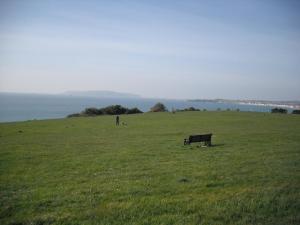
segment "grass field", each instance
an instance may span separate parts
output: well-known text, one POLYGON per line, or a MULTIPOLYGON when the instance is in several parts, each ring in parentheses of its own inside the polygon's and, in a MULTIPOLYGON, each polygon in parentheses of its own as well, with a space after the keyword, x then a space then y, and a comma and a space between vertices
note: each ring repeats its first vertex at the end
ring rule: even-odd
POLYGON ((9 123, 0 123, 0 224, 37 224, 152 224, 300 224, 300 116, 241 112, 184 112, 175 114, 167 113, 148 113, 140 115, 120 116, 121 121, 126 121, 127 126, 115 127, 113 116, 106 116, 9 123), (187 135, 212 132, 214 146, 210 148, 200 147, 196 144, 189 146, 183 146, 183 140, 187 135))

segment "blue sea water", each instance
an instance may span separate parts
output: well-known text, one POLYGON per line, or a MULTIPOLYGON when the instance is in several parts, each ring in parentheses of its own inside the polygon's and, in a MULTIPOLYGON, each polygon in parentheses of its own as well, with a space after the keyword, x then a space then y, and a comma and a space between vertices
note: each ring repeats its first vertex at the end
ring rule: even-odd
POLYGON ((70 114, 80 112, 88 107, 105 107, 109 105, 118 104, 129 108, 136 107, 145 112, 149 111, 152 106, 159 101, 166 105, 169 110, 176 109, 183 109, 188 107, 192 107, 209 110, 215 110, 219 108, 223 110, 230 109, 234 110, 239 109, 242 111, 246 111, 269 112, 272 107, 265 106, 247 105, 206 102, 194 102, 183 100, 157 99, 143 98, 105 98, 85 97, 81 97, 58 95, 27 94, 22 94, 0 93, 0 122, 4 122, 21 121, 39 119, 46 119, 63 118, 70 114))

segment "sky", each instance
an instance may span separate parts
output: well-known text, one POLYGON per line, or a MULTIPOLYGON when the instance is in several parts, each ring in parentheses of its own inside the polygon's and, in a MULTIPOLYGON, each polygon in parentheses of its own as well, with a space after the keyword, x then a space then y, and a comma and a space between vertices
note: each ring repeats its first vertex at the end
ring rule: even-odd
POLYGON ((194 0, 112 0, 85 1, 47 0, 0 0, 0 92, 57 93, 72 90, 108 90, 138 94, 144 97, 153 97, 177 99, 196 98, 260 99, 271 100, 300 100, 300 0, 251 0, 247 1, 233 0, 216 0, 210 1, 194 0))

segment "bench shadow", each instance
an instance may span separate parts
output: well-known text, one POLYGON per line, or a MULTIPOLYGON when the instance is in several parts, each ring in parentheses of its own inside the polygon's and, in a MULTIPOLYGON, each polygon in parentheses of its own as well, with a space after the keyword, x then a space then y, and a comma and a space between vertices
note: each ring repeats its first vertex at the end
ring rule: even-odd
POLYGON ((219 143, 221 144, 213 144, 209 146, 201 145, 182 145, 184 146, 188 146, 191 148, 189 149, 198 148, 204 148, 202 149, 206 148, 209 149, 210 148, 221 147, 226 145, 223 143, 219 143))

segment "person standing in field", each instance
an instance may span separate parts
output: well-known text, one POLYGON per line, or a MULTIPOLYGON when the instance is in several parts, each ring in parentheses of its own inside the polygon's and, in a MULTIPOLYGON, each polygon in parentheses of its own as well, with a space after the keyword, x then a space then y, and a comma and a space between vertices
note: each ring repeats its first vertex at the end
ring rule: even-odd
POLYGON ((116 119, 116 125, 119 126, 119 116, 117 114, 116 119))

